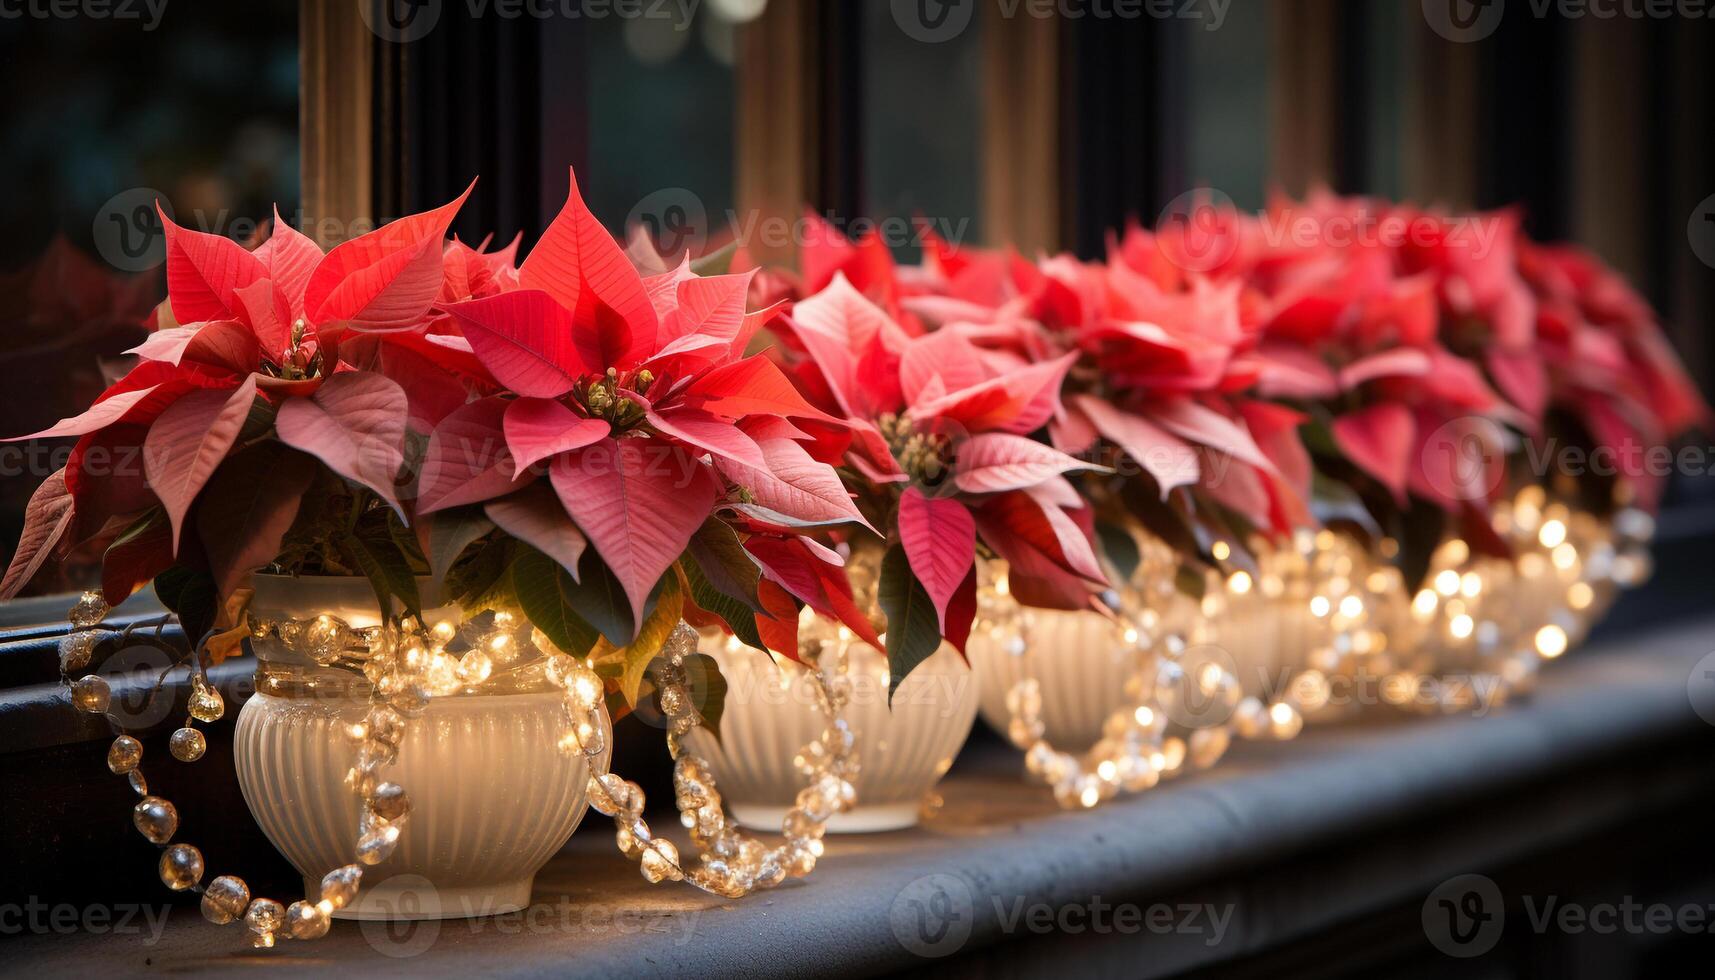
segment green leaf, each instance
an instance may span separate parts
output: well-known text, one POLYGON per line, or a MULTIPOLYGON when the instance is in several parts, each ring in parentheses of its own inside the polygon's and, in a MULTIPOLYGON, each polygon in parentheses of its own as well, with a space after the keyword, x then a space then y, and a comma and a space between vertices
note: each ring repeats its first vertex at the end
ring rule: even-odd
POLYGON ((512 591, 509 572, 512 561, 512 553, 509 539, 499 538, 487 542, 468 558, 456 564, 446 574, 443 594, 449 602, 457 602, 470 612, 492 609, 512 609, 516 604, 516 598, 512 591))
POLYGON ((923 586, 912 573, 902 545, 895 544, 888 549, 883 561, 878 591, 879 603, 887 619, 886 643, 890 672, 889 702, 903 679, 922 662, 934 654, 942 641, 937 613, 933 601, 923 586))
POLYGON ((391 534, 383 527, 380 534, 370 528, 366 533, 355 531, 343 532, 337 540, 340 551, 369 581, 378 601, 383 617, 393 616, 393 598, 398 598, 406 615, 419 616, 421 603, 416 581, 407 558, 391 534))
POLYGON ((541 630, 556 647, 575 656, 586 655, 602 642, 602 635, 576 611, 570 592, 579 586, 560 564, 527 544, 517 543, 518 552, 510 567, 512 589, 524 614, 537 629, 541 630))
POLYGON ((428 562, 431 576, 435 582, 444 582, 448 572, 467 547, 493 529, 495 525, 475 506, 450 509, 432 514, 428 520, 428 562))
POLYGON ((1107 521, 1096 521, 1095 528, 1103 554, 1115 572, 1115 583, 1120 584, 1130 582, 1141 562, 1141 553, 1138 543, 1131 533, 1121 526, 1107 521))
POLYGON ((738 246, 736 240, 718 250, 693 261, 691 265, 691 271, 698 276, 727 275, 738 246))
POLYGON ((765 648, 756 625, 755 614, 741 602, 715 588, 707 579, 696 561, 683 561, 681 565, 689 588, 691 601, 699 608, 721 619, 742 642, 757 649, 765 648))
MULTIPOLYGON (((624 588, 611 570, 592 548, 586 550, 579 562, 579 577, 571 582, 567 595, 572 606, 583 619, 597 630, 615 646, 625 646, 633 640, 636 626, 624 588)), ((653 594, 645 609, 645 619, 654 600, 653 594)))
POLYGON ((685 669, 694 707, 703 728, 720 741, 720 724, 728 691, 728 684, 714 658, 706 654, 698 653, 685 658, 685 669))
POLYGON ((163 605, 177 615, 187 641, 194 646, 213 628, 218 610, 218 596, 214 579, 208 571, 180 566, 174 566, 158 574, 154 581, 157 597, 163 605))
POLYGON ((766 612, 757 594, 760 567, 744 548, 733 528, 720 518, 710 517, 690 539, 688 550, 711 587, 748 607, 752 612, 766 612))

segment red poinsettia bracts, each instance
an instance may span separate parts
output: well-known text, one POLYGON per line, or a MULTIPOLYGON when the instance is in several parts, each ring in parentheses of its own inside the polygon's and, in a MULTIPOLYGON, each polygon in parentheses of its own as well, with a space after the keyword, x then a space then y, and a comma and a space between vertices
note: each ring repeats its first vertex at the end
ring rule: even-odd
POLYGON ((795 306, 788 320, 792 335, 807 353, 797 375, 813 398, 842 416, 853 433, 846 462, 868 482, 868 499, 893 511, 892 535, 908 564, 909 583, 892 585, 901 571, 884 564, 884 593, 921 588, 935 610, 939 634, 915 638, 890 624, 889 647, 904 643, 910 651, 902 661, 913 666, 945 637, 961 647, 975 610, 975 558, 978 539, 1009 562, 1011 589, 1023 602, 1066 608, 1087 608, 1092 590, 1104 581, 1090 542, 1090 512, 1062 474, 1093 467, 1030 437, 1060 412, 1060 386, 1075 354, 1027 364, 1010 354, 981 349, 959 331, 945 330, 914 337, 836 271, 828 287, 795 306))
MULTIPOLYGON (((422 514, 479 502, 506 531, 555 558, 576 578, 586 542, 622 585, 635 623, 641 623, 649 595, 718 507, 791 536, 790 528, 864 521, 833 468, 805 451, 812 437, 787 420, 834 421, 805 400, 770 360, 742 355, 752 335, 774 311, 746 311, 751 273, 697 277, 687 264, 645 279, 582 201, 574 180, 566 205, 518 270, 517 288, 444 306, 459 334, 430 340, 479 362, 491 393, 448 413, 429 440, 418 504, 422 514), (551 493, 532 485, 545 474, 551 493)), ((822 559, 799 549, 799 562, 822 559)), ((774 566, 764 566, 786 580, 792 575, 774 566)))
MULTIPOLYGON (((252 252, 223 237, 183 229, 165 217, 170 320, 135 350, 140 363, 82 414, 24 438, 79 436, 63 476, 72 517, 61 530, 73 540, 110 538, 159 506, 163 526, 130 543, 124 561, 107 563, 106 588, 114 602, 172 562, 181 550, 194 507, 227 458, 269 439, 309 456, 403 512, 395 486, 403 460, 407 396, 396 382, 378 372, 353 370, 339 358, 341 342, 358 331, 410 330, 423 324, 442 284, 442 239, 462 198, 439 209, 399 220, 324 253, 313 242, 277 218, 270 238, 252 252), (140 461, 140 465, 115 466, 113 460, 140 461)), ((311 472, 284 456, 277 480, 256 487, 249 508, 254 527, 220 527, 214 519, 227 508, 211 505, 198 510, 202 556, 224 597, 253 569, 272 560, 311 472)))

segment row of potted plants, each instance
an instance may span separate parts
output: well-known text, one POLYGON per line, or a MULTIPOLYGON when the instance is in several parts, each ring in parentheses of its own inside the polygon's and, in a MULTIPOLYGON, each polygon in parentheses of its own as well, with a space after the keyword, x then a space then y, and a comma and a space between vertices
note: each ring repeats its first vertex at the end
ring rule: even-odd
POLYGON ((4 586, 9 593, 55 556, 99 552, 103 581, 78 604, 61 660, 76 705, 99 714, 111 695, 93 664, 108 607, 150 583, 197 643, 191 716, 172 740, 174 757, 194 762, 204 723, 225 710, 204 671, 250 639, 261 664, 238 729, 239 780, 265 832, 306 875, 306 899, 285 907, 226 875, 204 883, 201 852, 175 839, 177 814, 140 779, 141 742, 125 733, 109 763, 138 789, 137 825, 162 851, 166 883, 200 891, 214 921, 244 919, 257 944, 325 934, 331 915, 388 915, 386 872, 408 869, 440 882, 441 914, 527 905, 531 877, 591 806, 616 820, 619 846, 648 876, 736 896, 812 870, 827 830, 906 827, 982 710, 1065 806, 1085 806, 1218 761, 1233 737, 1283 738, 1362 699, 1435 711, 1487 705, 1527 687, 1536 664, 1575 643, 1615 587, 1640 580, 1661 475, 1651 452, 1708 416, 1644 302, 1588 254, 1528 242, 1514 214, 1458 215, 1318 194, 1253 216, 1202 202, 1184 219, 1125 229, 1098 260, 957 247, 930 236, 920 266, 900 266, 877 237, 849 241, 814 218, 796 269, 758 269, 734 247, 696 259, 623 248, 585 207, 574 181, 565 206, 526 257, 446 238, 461 199, 323 251, 282 221, 254 248, 166 223, 168 292, 132 369, 82 414, 26 438, 76 437, 68 463, 38 489, 4 586), (634 710, 659 721, 675 757, 675 803, 699 853, 694 862, 647 828, 642 790, 607 769, 611 720, 634 710), (1615 464, 1575 478, 1550 455, 1570 447, 1615 464), (739 827, 780 831, 785 843, 764 845, 739 827))

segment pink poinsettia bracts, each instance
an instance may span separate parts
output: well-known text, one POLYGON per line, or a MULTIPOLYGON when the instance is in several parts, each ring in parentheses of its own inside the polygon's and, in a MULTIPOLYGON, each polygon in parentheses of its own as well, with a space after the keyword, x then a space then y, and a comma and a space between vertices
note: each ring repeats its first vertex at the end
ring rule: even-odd
POLYGON ((457 334, 430 336, 435 345, 475 360, 484 374, 478 389, 492 391, 446 415, 429 441, 418 503, 420 514, 481 503, 498 525, 557 559, 576 577, 585 542, 617 577, 639 622, 649 594, 717 507, 769 526, 785 528, 864 522, 833 467, 811 457, 804 446, 814 439, 793 422, 825 425, 836 421, 809 404, 770 360, 743 354, 752 335, 774 311, 747 311, 751 273, 698 277, 687 264, 645 279, 583 203, 574 181, 565 207, 517 271, 517 288, 444 305, 457 334), (507 511, 526 498, 534 501, 529 521, 510 519, 507 511), (543 475, 552 495, 529 489, 543 475))
POLYGON ((978 538, 1010 564, 1012 589, 1024 601, 1067 608, 1087 608, 1092 588, 1104 582, 1091 545, 1089 511, 1063 474, 1093 467, 1030 437, 1060 412, 1060 388, 1074 354, 1028 364, 1008 353, 982 349, 958 331, 943 330, 914 337, 849 282, 842 272, 834 275, 826 289, 796 304, 788 320, 792 335, 806 353, 797 374, 811 397, 842 417, 852 432, 845 462, 868 482, 869 497, 896 506, 894 529, 914 575, 934 604, 943 635, 960 646, 974 612, 976 546, 978 538))

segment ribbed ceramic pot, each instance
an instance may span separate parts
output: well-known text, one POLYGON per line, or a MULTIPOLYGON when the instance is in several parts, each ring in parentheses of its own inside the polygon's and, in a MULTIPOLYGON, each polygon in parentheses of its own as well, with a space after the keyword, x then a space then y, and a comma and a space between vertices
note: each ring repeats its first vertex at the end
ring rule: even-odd
MULTIPOLYGON (((854 731, 861 767, 856 781, 857 805, 829 820, 827 830, 837 833, 878 832, 915 826, 923 799, 947 771, 970 732, 977 710, 976 681, 956 651, 946 644, 907 676, 888 704, 888 668, 885 656, 859 641, 848 652, 852 696, 842 715, 854 731)), ((718 662, 728 688, 718 741, 700 728, 688 737, 688 745, 711 764, 722 794, 736 821, 753 830, 776 832, 804 783, 793 762, 800 749, 819 735, 828 722, 818 705, 815 676, 809 667, 734 643, 708 638, 702 648, 718 662)))
MULTIPOLYGON (((414 803, 396 850, 386 861, 366 869, 359 897, 335 917, 362 919, 409 919, 483 916, 528 907, 534 875, 567 840, 586 810, 587 765, 556 748, 568 720, 562 696, 551 689, 435 696, 421 716, 409 721, 396 764, 382 770, 385 778, 404 787, 414 803)), ((361 804, 343 781, 356 753, 344 727, 362 719, 368 707, 367 686, 348 672, 318 667, 271 639, 254 641, 261 671, 285 671, 294 682, 259 684, 260 692, 244 705, 237 723, 234 763, 249 810, 272 843, 305 876, 307 893, 314 895, 323 873, 352 861, 361 804)), ((355 628, 378 622, 375 598, 365 579, 258 576, 251 611, 261 620, 310 619, 322 614, 335 615, 355 628)))
POLYGON ((1127 681, 1136 673, 1145 654, 1135 641, 1127 642, 1124 628, 1096 613, 1022 608, 1001 627, 973 630, 966 649, 978 680, 981 713, 986 723, 1004 736, 1011 722, 1006 696, 1022 679, 1036 678, 1042 697, 1041 715, 1047 740, 1062 751, 1078 752, 1089 748, 1102 737, 1102 727, 1108 716, 1136 698, 1127 694, 1127 681))

